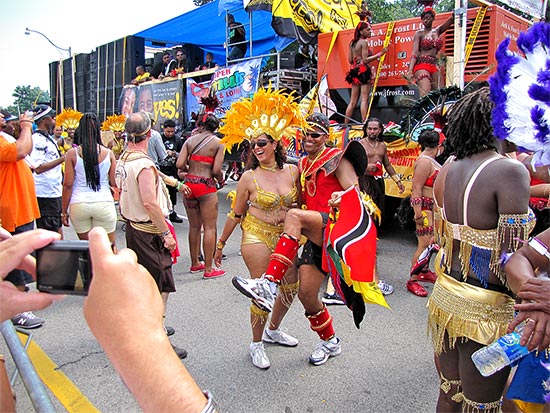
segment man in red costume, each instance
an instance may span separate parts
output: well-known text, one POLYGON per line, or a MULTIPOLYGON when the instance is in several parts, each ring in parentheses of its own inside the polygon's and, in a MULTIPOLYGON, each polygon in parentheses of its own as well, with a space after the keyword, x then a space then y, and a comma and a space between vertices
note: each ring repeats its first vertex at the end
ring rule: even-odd
POLYGON ((267 311, 271 311, 274 299, 270 286, 271 282, 279 284, 287 269, 293 265, 299 246, 300 235, 305 235, 308 239, 298 260, 300 284, 298 295, 303 305, 312 330, 318 334, 321 340, 309 358, 310 363, 321 366, 331 357, 339 355, 341 351, 340 339, 336 336, 328 310, 319 297, 319 291, 328 272, 323 267, 323 259, 324 229, 327 223, 330 208, 338 205, 341 192, 358 183, 357 173, 363 171, 366 166, 366 155, 360 144, 344 152, 339 149, 324 146, 329 134, 329 119, 321 113, 314 113, 307 118, 308 130, 304 131, 303 146, 308 155, 300 160, 299 165, 301 188, 302 209, 295 208, 288 211, 284 223, 283 233, 272 255, 267 269, 263 277, 256 279, 233 278, 232 283, 241 293, 253 299, 256 305, 267 311))

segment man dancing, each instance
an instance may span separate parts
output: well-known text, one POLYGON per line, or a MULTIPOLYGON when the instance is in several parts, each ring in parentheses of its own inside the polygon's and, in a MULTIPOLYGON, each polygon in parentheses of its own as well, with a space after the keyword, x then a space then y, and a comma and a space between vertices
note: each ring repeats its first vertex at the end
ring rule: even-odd
POLYGON ((330 208, 337 205, 338 194, 354 185, 358 185, 356 170, 351 162, 360 157, 360 145, 352 151, 343 152, 336 148, 331 148, 324 146, 329 134, 329 119, 321 113, 313 113, 307 120, 308 131, 304 131, 303 146, 308 155, 300 160, 299 167, 303 209, 296 208, 288 210, 284 223, 283 232, 276 246, 264 275, 256 279, 232 278, 233 285, 242 293, 253 300, 261 308, 267 311, 272 310, 274 299, 270 289, 270 281, 279 284, 288 268, 293 264, 299 247, 299 241, 301 234, 308 238, 298 262, 300 283, 298 295, 303 305, 312 330, 318 334, 321 340, 310 356, 308 361, 315 365, 322 365, 331 357, 339 355, 341 351, 340 339, 336 336, 328 310, 319 297, 319 291, 327 272, 323 268, 323 236, 330 208))

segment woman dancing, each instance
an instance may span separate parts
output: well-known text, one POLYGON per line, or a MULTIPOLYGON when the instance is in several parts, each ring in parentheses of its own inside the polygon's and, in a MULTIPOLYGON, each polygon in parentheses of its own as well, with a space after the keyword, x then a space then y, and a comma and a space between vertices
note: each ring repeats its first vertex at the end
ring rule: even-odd
POLYGON ((368 110, 369 96, 372 83, 372 70, 369 64, 388 52, 388 48, 384 47, 379 53, 373 54, 372 50, 368 47, 367 39, 372 36, 371 25, 366 21, 360 21, 355 30, 353 40, 350 42, 348 58, 350 65, 350 69, 347 73, 345 79, 351 86, 351 97, 345 113, 345 118, 344 123, 348 123, 352 116, 359 98, 361 96, 361 102, 360 106, 361 112, 361 123, 365 121, 368 110))
POLYGON ((419 267, 416 265, 421 253, 429 246, 432 239, 434 231, 433 222, 433 186, 441 166, 435 159, 438 155, 439 147, 439 133, 431 129, 422 131, 418 139, 422 151, 415 163, 412 184, 412 192, 410 202, 414 212, 414 220, 416 227, 415 233, 417 237, 418 243, 417 248, 413 255, 410 277, 406 286, 408 291, 420 297, 426 297, 428 294, 426 290, 418 281, 435 282, 436 276, 433 272, 429 270, 429 261, 426 265, 419 267))
POLYGON ((189 223, 189 233, 188 237, 191 262, 190 273, 204 271, 203 278, 207 279, 219 277, 225 275, 225 271, 213 268, 213 258, 216 241, 216 228, 218 212, 217 181, 222 181, 222 173, 221 169, 224 155, 224 147, 214 132, 219 128, 219 121, 213 113, 206 113, 198 118, 197 125, 200 130, 186 141, 177 160, 176 165, 185 184, 191 188, 191 194, 186 196, 184 203, 189 223), (199 254, 201 231, 201 226, 204 230, 202 245, 204 256, 204 263, 199 262, 199 254))
POLYGON ((441 87, 441 82, 439 68, 437 62, 437 54, 444 44, 441 35, 453 25, 454 13, 442 24, 433 29, 432 27, 436 14, 432 7, 425 7, 421 15, 421 20, 424 28, 416 32, 413 38, 413 45, 412 56, 409 65, 409 69, 406 77, 410 79, 414 79, 419 89, 420 97, 424 96, 432 90, 441 87))
MULTIPOLYGON (((227 134, 224 139, 242 139, 246 132, 233 134, 232 125, 250 126, 248 138, 250 146, 246 169, 238 184, 234 203, 216 247, 215 260, 217 265, 221 265, 222 251, 227 241, 239 223, 242 229, 241 248, 242 256, 252 278, 260 278, 268 265, 272 254, 283 230, 283 224, 287 210, 297 204, 299 171, 295 165, 285 164, 286 156, 281 141, 284 130, 299 121, 299 116, 287 123, 275 128, 262 126, 261 115, 270 111, 264 111, 264 104, 278 102, 271 115, 275 119, 285 118, 292 119, 297 111, 296 104, 291 103, 291 98, 277 92, 259 90, 250 102, 252 110, 233 105, 231 111, 226 114, 227 127, 222 127, 221 132, 227 134), (257 126, 247 125, 247 120, 253 117, 259 117, 257 126), (243 114, 251 112, 252 116, 245 118, 243 114)), ((271 367, 262 341, 290 347, 297 346, 298 340, 280 330, 280 325, 298 290, 298 277, 296 269, 293 265, 291 269, 287 272, 279 289, 269 324, 266 329, 269 313, 252 302, 250 309, 250 320, 252 328, 252 341, 249 347, 252 363, 261 370, 271 367)))

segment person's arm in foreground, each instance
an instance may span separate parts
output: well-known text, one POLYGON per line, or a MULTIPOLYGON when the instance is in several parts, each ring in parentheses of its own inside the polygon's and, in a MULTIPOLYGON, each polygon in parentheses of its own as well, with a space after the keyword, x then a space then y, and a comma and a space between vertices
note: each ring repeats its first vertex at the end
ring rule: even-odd
POLYGON ((548 270, 550 263, 544 252, 548 253, 548 246, 550 242, 550 228, 535 237, 536 241, 532 241, 515 252, 507 262, 505 268, 508 282, 510 287, 522 301, 521 304, 516 304, 515 309, 519 311, 517 316, 510 324, 507 331, 511 332, 519 323, 526 321, 526 327, 521 340, 521 345, 527 345, 530 350, 536 347, 541 350, 550 346, 550 280, 536 277, 535 270, 544 271, 548 270))
POLYGON ((155 283, 145 268, 138 264, 136 254, 129 249, 123 249, 115 255, 112 251, 110 243, 104 228, 95 227, 89 234, 90 250, 94 276, 84 306, 84 316, 92 332, 119 374, 144 411, 197 413, 203 411, 207 403, 205 396, 174 352, 164 330, 162 321, 163 307, 161 296, 155 283), (136 325, 125 322, 126 314, 131 311, 141 321, 136 325))

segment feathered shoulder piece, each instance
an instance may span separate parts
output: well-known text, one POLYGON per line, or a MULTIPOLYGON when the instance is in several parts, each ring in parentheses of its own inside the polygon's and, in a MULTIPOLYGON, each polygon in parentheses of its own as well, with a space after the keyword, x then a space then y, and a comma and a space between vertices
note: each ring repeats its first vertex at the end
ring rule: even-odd
POLYGON ((230 109, 226 112, 223 126, 219 130, 224 136, 221 141, 227 149, 244 141, 253 139, 264 133, 268 135, 275 141, 279 141, 288 128, 299 128, 304 129, 307 125, 298 105, 291 94, 275 90, 270 87, 267 89, 261 88, 250 98, 243 98, 233 103, 230 109))
POLYGON ((106 120, 102 123, 101 128, 101 130, 106 131, 123 131, 125 130, 125 126, 126 118, 125 116, 121 114, 122 115, 114 115, 108 116, 106 120))
POLYGON ((499 46, 496 53, 497 71, 489 80, 492 100, 496 104, 492 114, 492 124, 495 135, 500 139, 506 139, 523 149, 534 152, 533 161, 533 166, 550 165, 550 23, 537 23, 526 32, 520 34, 517 41, 517 45, 523 56, 508 50, 510 39, 505 39, 499 46))
POLYGON ((426 128, 443 129, 447 112, 450 108, 463 94, 462 90, 456 86, 451 86, 434 90, 422 97, 411 106, 407 115, 403 117, 400 124, 401 130, 407 138, 417 141, 419 134, 426 128))
POLYGON ((67 129, 77 129, 80 120, 83 115, 82 113, 71 108, 64 108, 60 114, 56 116, 56 126, 61 126, 67 129))

